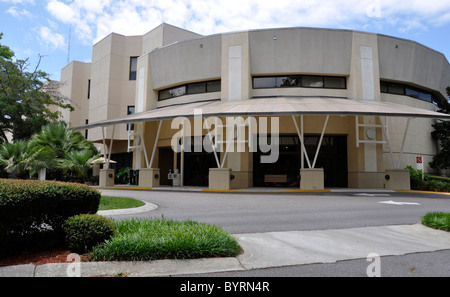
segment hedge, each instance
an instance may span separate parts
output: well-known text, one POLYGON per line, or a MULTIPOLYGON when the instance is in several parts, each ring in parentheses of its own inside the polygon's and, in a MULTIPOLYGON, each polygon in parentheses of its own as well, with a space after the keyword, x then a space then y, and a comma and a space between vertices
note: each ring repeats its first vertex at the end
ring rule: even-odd
POLYGON ((410 173, 411 189, 415 190, 424 191, 446 192, 450 192, 450 182, 445 178, 441 177, 429 176, 428 174, 424 173, 420 170, 413 169, 410 165, 406 168, 409 169, 410 173))
MULTIPOLYGON (((97 212, 101 196, 98 191, 82 184, 68 183, 50 181, 16 180, 0 179, 0 257, 4 250, 13 249, 16 243, 20 242, 24 243, 24 238, 35 238, 38 233, 51 233, 55 236, 59 236, 63 235, 63 224, 69 217, 80 214, 94 214, 97 212)), ((26 239, 25 243, 30 244, 26 239)))

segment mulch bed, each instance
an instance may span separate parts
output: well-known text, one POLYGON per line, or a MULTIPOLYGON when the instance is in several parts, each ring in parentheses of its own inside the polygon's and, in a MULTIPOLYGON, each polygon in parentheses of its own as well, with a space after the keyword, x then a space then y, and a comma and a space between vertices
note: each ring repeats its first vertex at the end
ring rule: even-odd
MULTIPOLYGON (((0 259, 0 267, 5 266, 21 265, 28 264, 32 264, 39 265, 51 263, 68 263, 72 262, 70 258, 68 262, 67 260, 68 255, 72 253, 72 252, 66 249, 55 249, 46 251, 31 253, 25 253, 3 259, 0 259)), ((81 261, 86 263, 88 260, 88 255, 80 255, 81 261)))

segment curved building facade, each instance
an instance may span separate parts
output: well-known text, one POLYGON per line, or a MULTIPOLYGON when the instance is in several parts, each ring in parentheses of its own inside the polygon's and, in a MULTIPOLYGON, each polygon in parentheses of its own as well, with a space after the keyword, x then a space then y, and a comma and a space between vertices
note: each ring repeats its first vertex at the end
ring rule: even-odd
POLYGON ((150 186, 169 184, 168 173, 177 170, 181 178, 180 185, 206 186, 212 189, 226 189, 256 187, 292 187, 304 189, 343 188, 407 188, 401 177, 396 185, 397 176, 408 165, 415 167, 417 158, 422 157, 425 171, 430 171, 427 165, 439 149, 431 137, 433 123, 446 117, 435 112, 437 100, 447 100, 446 87, 450 86, 450 66, 444 55, 415 42, 382 35, 354 31, 306 28, 267 29, 202 36, 164 24, 145 35, 131 38, 112 35, 95 46, 91 71, 91 96, 89 104, 89 124, 79 129, 89 129, 90 140, 105 143, 105 153, 114 151, 110 144, 115 142, 117 149, 133 153, 133 167, 140 170, 140 184, 150 186), (96 48, 101 48, 107 60, 95 58, 96 48), (111 63, 120 56, 124 57, 115 70, 111 63), (134 114, 126 116, 124 106, 132 106, 134 114), (135 53, 123 53, 134 46, 135 53), (123 40, 122 44, 115 44, 114 38, 123 40), (121 112, 113 112, 119 105, 121 112), (102 87, 109 92, 105 97, 102 87))

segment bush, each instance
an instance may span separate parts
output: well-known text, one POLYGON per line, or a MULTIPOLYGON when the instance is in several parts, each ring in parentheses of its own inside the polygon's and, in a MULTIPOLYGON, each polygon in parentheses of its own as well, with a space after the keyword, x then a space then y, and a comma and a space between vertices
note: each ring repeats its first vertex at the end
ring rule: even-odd
POLYGON ((99 215, 94 214, 84 214, 80 215, 74 216, 66 220, 64 227, 65 237, 66 243, 71 251, 82 253, 90 251, 91 249, 99 244, 104 242, 112 236, 114 232, 114 225, 111 220, 99 215))
POLYGON ((4 255, 11 251, 19 250, 29 246, 34 246, 37 242, 27 240, 27 238, 36 238, 36 234, 49 232, 55 236, 63 237, 63 231, 62 227, 65 221, 69 217, 80 214, 93 214, 97 212, 101 195, 98 191, 91 189, 87 185, 47 181, 17 180, 10 180, 0 179, 0 256, 4 255))
POLYGON ((118 221, 114 221, 115 225, 115 232, 112 238, 103 244, 94 248, 90 256, 91 259, 97 261, 145 261, 161 259, 189 259, 207 257, 226 257, 235 256, 240 252, 241 248, 236 239, 221 228, 213 225, 209 225, 188 220, 181 222, 163 218, 161 219, 131 219, 118 221))
POLYGON ((421 171, 423 170, 419 170, 413 169, 410 165, 406 168, 409 169, 410 173, 411 189, 415 190, 424 191, 446 192, 450 192, 450 182, 446 182, 445 178, 436 177, 432 177, 421 171), (423 180, 422 178, 423 175, 423 180))
POLYGON ((432 213, 428 213, 424 216, 423 216, 421 220, 423 224, 429 227, 446 231, 450 231, 450 213, 436 212, 430 212, 432 213))

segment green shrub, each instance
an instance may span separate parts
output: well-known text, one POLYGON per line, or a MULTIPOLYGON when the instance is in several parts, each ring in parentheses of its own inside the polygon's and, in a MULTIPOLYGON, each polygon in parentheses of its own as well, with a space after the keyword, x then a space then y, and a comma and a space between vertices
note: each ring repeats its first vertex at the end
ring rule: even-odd
POLYGON ((213 225, 209 225, 188 220, 181 222, 163 218, 161 219, 131 219, 118 221, 114 221, 115 225, 115 232, 112 238, 103 244, 94 248, 90 256, 92 260, 99 261, 144 261, 160 259, 189 259, 207 257, 227 257, 236 256, 240 251, 240 247, 236 239, 221 228, 213 225))
POLYGON ((424 191, 446 192, 450 192, 450 182, 447 182, 447 179, 443 178, 436 177, 432 177, 421 171, 423 170, 419 170, 413 169, 410 165, 406 168, 409 169, 410 173, 411 189, 415 190, 424 191))
POLYGON ((450 231, 450 213, 436 212, 431 212, 422 217, 421 222, 425 225, 432 228, 446 231, 450 231))
POLYGON ((114 225, 112 221, 102 216, 94 214, 83 214, 81 215, 73 216, 66 220, 64 225, 65 239, 68 246, 71 251, 83 253, 87 252, 97 245, 102 243, 109 239, 114 234, 114 225))
POLYGON ((34 246, 37 242, 26 240, 28 238, 36 238, 36 234, 41 233, 47 233, 51 232, 55 237, 63 237, 63 232, 62 227, 66 219, 72 216, 80 214, 93 214, 97 212, 101 195, 98 191, 81 184, 46 181, 20 180, 12 180, 0 179, 0 256, 12 251, 20 250, 28 246, 34 246))

